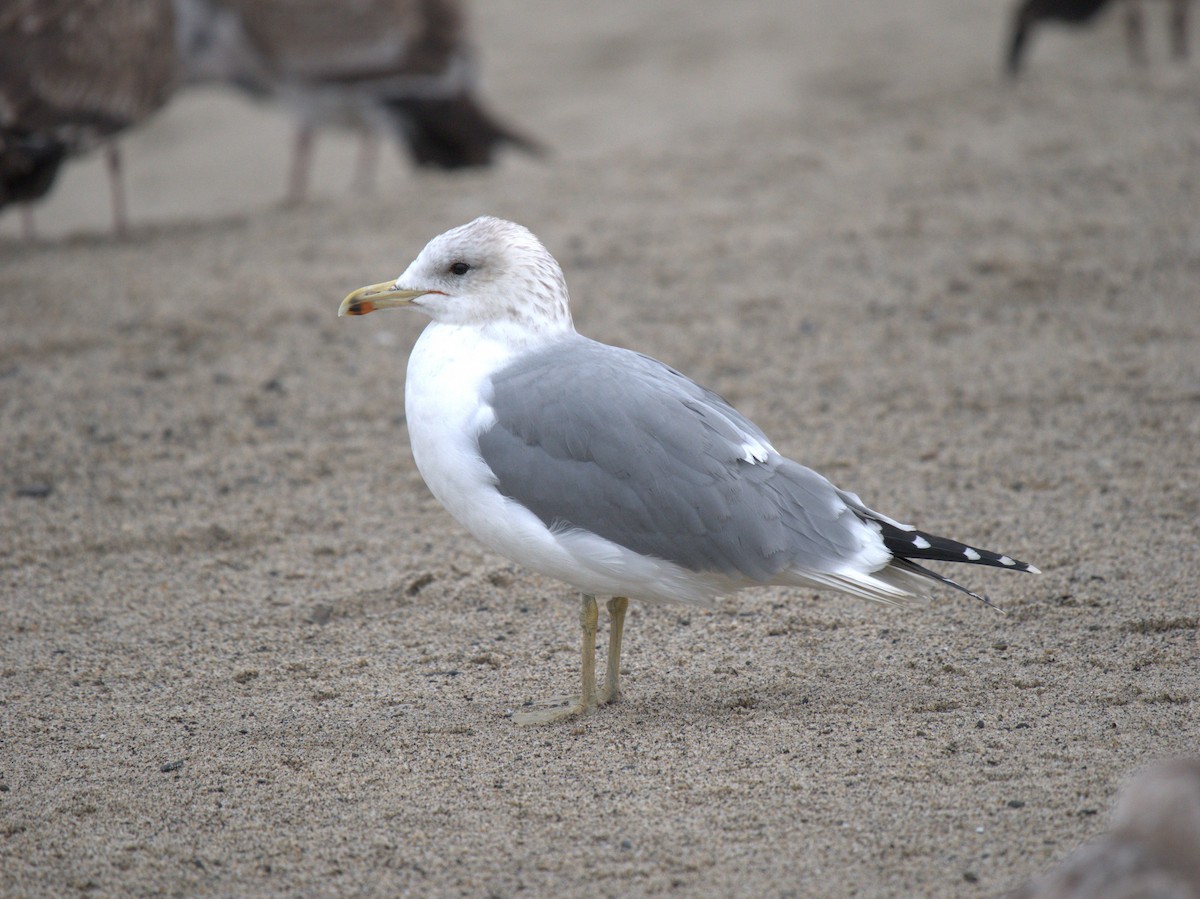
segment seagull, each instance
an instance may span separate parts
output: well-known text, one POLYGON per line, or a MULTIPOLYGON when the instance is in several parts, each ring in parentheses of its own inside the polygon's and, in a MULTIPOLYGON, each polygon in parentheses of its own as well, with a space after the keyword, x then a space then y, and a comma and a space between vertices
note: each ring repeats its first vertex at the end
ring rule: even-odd
POLYGON ((33 238, 33 219, 28 205, 44 197, 54 184, 63 161, 104 143, 112 198, 114 233, 127 234, 128 222, 118 148, 109 138, 147 118, 167 101, 177 84, 173 10, 168 0, 10 0, 0 10, 0 208, 10 203, 23 204, 23 228, 26 238, 33 238))
POLYGON ((416 166, 450 169, 490 166, 498 147, 509 144, 536 155, 542 151, 535 142, 496 120, 478 101, 479 74, 474 48, 469 41, 466 17, 459 0, 358 0, 345 4, 321 0, 175 0, 178 22, 177 37, 187 83, 227 82, 258 98, 277 98, 295 112, 298 122, 285 203, 296 204, 305 198, 316 128, 327 125, 346 126, 363 134, 356 183, 366 187, 377 156, 377 135, 389 134, 406 148, 416 166))
POLYGON ((620 698, 620 644, 629 599, 710 607, 718 597, 749 587, 775 585, 828 588, 889 605, 924 597, 935 582, 955 587, 982 601, 987 599, 920 565, 926 560, 964 562, 1032 572, 1038 569, 1014 558, 926 533, 873 510, 816 472, 781 455, 760 429, 713 392, 649 356, 585 338, 573 328, 565 279, 559 264, 529 229, 501 219, 484 216, 434 238, 397 279, 357 289, 341 302, 339 317, 398 307, 411 307, 431 318, 408 358, 405 406, 413 458, 430 491, 456 520, 490 549, 532 570, 567 583, 581 593, 582 663, 581 696, 550 701, 514 717, 518 724, 542 724, 577 716, 620 698), (609 599, 610 632, 605 684, 596 689, 595 643, 600 595, 609 599))

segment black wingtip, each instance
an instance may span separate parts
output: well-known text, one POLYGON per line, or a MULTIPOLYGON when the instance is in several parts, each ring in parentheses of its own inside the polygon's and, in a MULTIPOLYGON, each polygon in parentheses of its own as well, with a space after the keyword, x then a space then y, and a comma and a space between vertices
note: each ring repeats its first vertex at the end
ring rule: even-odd
POLYGON ((884 521, 877 521, 886 547, 894 556, 901 559, 939 561, 983 565, 1031 573, 1041 573, 1036 566, 997 552, 987 550, 918 530, 906 530, 884 521))
POLYGON ((1008 615, 1004 609, 994 604, 986 594, 979 594, 967 588, 947 577, 924 567, 908 559, 898 558, 892 560, 891 565, 943 584, 961 592, 980 602, 986 606, 1003 615, 1008 615))

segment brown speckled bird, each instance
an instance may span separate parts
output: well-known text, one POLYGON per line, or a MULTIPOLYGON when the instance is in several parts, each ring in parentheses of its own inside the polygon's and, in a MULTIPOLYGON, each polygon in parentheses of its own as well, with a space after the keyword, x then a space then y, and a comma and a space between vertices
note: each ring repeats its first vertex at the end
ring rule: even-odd
POLYGON ((111 184, 115 233, 124 234, 128 226, 118 151, 109 138, 149 116, 166 102, 176 83, 177 60, 174 39, 174 16, 169 0, 0 0, 0 209, 10 203, 24 204, 24 231, 32 237, 32 214, 28 206, 48 193, 65 159, 105 143, 111 184))
POLYGON ((295 111, 300 121, 288 183, 287 202, 301 202, 306 192, 314 129, 324 125, 345 125, 364 133, 364 160, 360 160, 359 182, 374 160, 374 134, 390 134, 403 143, 416 165, 450 169, 490 165, 497 147, 507 143, 536 154, 537 144, 495 120, 477 101, 478 72, 461 5, 455 0, 177 0, 179 43, 187 82, 225 81, 254 95, 279 99, 295 111))

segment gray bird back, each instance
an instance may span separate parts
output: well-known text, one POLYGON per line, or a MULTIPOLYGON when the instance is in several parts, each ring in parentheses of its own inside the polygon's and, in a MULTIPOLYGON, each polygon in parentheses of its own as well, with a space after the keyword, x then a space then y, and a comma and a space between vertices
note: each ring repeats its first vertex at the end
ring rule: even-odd
POLYGON ((768 583, 793 565, 824 572, 861 549, 859 523, 824 477, 773 452, 762 462, 747 461, 747 443, 769 445, 764 433, 717 395, 654 359, 577 335, 526 357, 493 375, 490 400, 498 420, 479 440, 480 454, 496 476, 498 490, 536 514, 550 529, 580 528, 639 553, 668 560, 690 570, 714 572, 768 583))

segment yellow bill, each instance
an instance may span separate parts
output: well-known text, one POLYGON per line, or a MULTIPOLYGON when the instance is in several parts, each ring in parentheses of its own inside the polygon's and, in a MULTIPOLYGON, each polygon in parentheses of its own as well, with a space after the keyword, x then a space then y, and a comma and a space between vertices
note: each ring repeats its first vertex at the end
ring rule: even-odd
POLYGON ((341 303, 338 310, 338 316, 355 315, 363 315, 381 309, 410 305, 413 299, 429 292, 425 290, 415 289, 398 289, 393 281, 389 281, 363 287, 349 294, 341 303))

